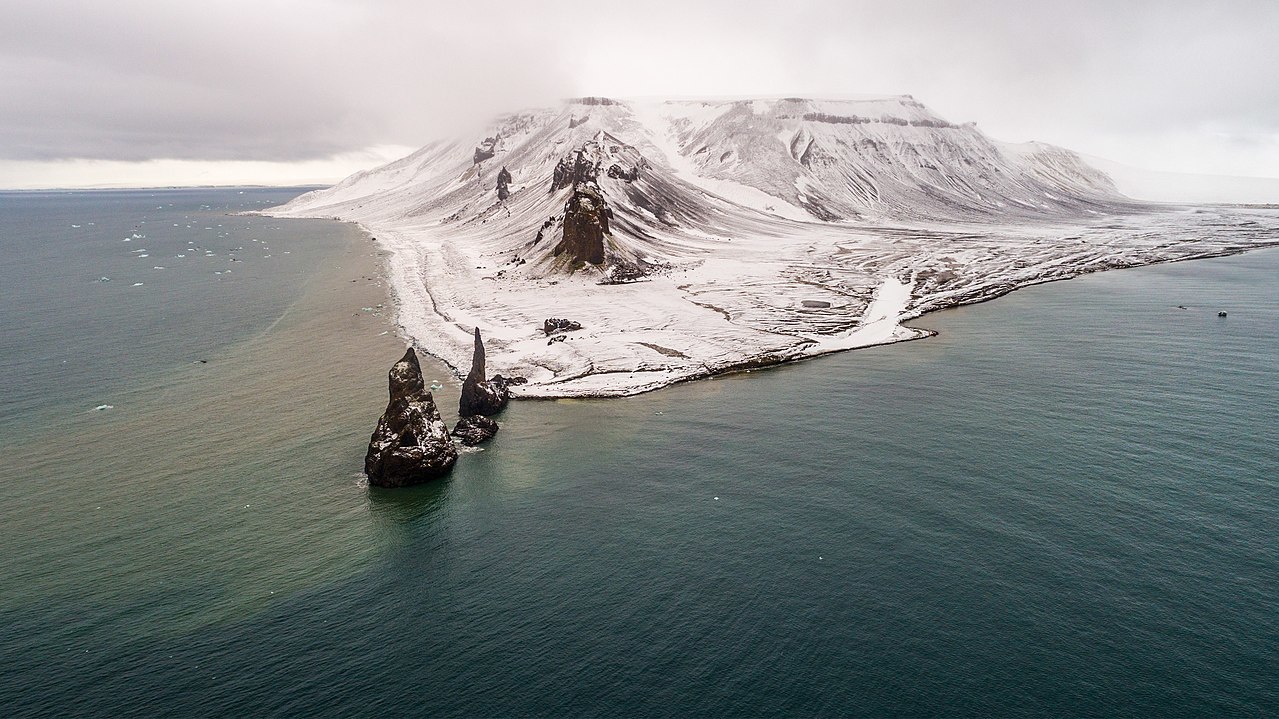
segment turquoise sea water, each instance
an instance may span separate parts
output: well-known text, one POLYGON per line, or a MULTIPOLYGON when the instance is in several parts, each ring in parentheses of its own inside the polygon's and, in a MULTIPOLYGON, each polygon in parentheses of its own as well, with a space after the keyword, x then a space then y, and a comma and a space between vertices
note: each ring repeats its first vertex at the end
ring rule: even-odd
MULTIPOLYGON (((224 295, 200 273, 172 286, 162 315, 191 319, 161 326, 133 294, 98 295, 103 264, 136 262, 42 218, 132 216, 135 207, 164 216, 289 196, 287 191, 208 191, 159 199, 126 194, 0 195, 2 265, 28 269, 3 278, 0 509, 5 553, 0 562, 0 711, 10 716, 115 715, 821 715, 1275 715, 1279 704, 1279 251, 1104 273, 922 318, 940 337, 688 384, 627 400, 516 403, 503 414, 501 434, 485 451, 465 455, 449 480, 403 492, 368 490, 354 476, 385 394, 385 370, 402 349, 377 311, 371 243, 346 225, 251 219, 225 239, 236 248, 267 224, 292 263, 224 295), (54 373, 44 359, 71 356, 71 369, 54 373), (78 313, 51 306, 83 300, 78 313)), ((436 394, 451 421, 457 383, 436 394)))

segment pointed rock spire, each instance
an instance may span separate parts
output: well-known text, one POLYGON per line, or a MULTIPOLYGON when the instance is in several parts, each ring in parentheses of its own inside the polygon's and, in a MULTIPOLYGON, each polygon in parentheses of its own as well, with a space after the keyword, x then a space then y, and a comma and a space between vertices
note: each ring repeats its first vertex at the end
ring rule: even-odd
POLYGON ((509 183, 512 181, 512 177, 507 168, 503 166, 497 177, 496 184, 496 189, 499 200, 504 201, 510 197, 509 183))
POLYGON ((497 377, 493 382, 486 379, 485 352, 479 328, 474 329, 474 345, 472 366, 463 384, 459 404, 459 416, 466 417, 477 415, 491 416, 503 409, 509 400, 509 391, 506 382, 497 377))

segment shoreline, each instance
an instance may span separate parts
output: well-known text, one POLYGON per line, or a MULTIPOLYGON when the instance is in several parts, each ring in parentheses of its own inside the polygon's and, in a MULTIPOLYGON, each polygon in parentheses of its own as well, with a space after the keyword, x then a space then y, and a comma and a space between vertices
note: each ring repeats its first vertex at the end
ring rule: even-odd
MULTIPOLYGON (((797 351, 779 353, 765 350, 721 366, 700 365, 702 370, 658 377, 651 373, 641 382, 605 387, 606 377, 623 373, 609 371, 591 372, 531 387, 532 391, 517 386, 510 397, 517 400, 604 399, 637 396, 682 383, 786 365, 837 353, 937 337, 938 331, 904 324, 943 310, 988 302, 1025 288, 1072 279, 1101 272, 1231 256, 1279 247, 1279 239, 1246 247, 1219 248, 1184 257, 1161 257, 1135 264, 1094 264, 1068 268, 1059 274, 1046 274, 1026 281, 988 286, 971 295, 955 295, 921 311, 914 307, 929 298, 911 292, 895 315, 889 335, 858 344, 847 341, 888 316, 880 316, 843 334, 817 338, 797 351), (596 390, 555 391, 556 386, 573 382, 602 385, 596 390)), ((411 326, 415 324, 455 328, 469 339, 469 329, 441 311, 433 289, 423 279, 421 290, 430 304, 412 303, 414 293, 407 288, 411 275, 421 276, 422 251, 404 231, 331 216, 331 220, 353 224, 380 247, 379 275, 386 283, 386 295, 392 305, 396 335, 445 366, 459 383, 470 356, 450 358, 449 346, 420 338, 411 326)), ((870 316, 882 288, 896 278, 889 278, 877 289, 863 316, 870 316)), ((272 208, 251 213, 285 219, 291 216, 271 214, 272 208)), ((630 380, 637 372, 628 372, 630 380)))

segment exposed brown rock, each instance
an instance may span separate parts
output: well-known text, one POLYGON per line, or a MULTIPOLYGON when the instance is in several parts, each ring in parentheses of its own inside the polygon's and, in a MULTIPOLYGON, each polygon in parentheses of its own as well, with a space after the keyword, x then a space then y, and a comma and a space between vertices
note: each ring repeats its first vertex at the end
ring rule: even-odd
POLYGON ((604 236, 609 234, 609 224, 612 214, 599 190, 592 184, 584 184, 577 187, 565 206, 562 238, 552 252, 556 256, 566 252, 572 259, 597 265, 604 263, 604 236))

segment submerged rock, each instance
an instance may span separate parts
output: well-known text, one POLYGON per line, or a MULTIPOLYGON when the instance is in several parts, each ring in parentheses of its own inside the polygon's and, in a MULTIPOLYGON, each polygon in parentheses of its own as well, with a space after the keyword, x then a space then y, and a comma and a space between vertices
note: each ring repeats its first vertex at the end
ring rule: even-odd
POLYGON ((495 436, 499 429, 498 422, 482 415, 474 415, 460 418, 451 433, 467 446, 475 446, 495 436))
POLYGON ((489 416, 495 414, 505 407, 509 399, 508 383, 499 377, 492 381, 486 380, 485 353, 478 326, 474 331, 474 346, 472 367, 463 384, 459 404, 459 416, 466 417, 477 415, 489 416))
POLYGON ((416 484, 440 477, 450 471, 456 461, 458 453, 430 393, 426 389, 415 350, 411 346, 389 372, 389 403, 371 438, 365 460, 365 471, 371 486, 398 487, 416 484))

